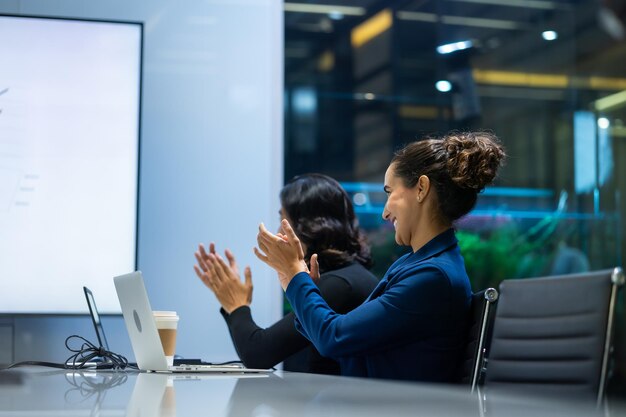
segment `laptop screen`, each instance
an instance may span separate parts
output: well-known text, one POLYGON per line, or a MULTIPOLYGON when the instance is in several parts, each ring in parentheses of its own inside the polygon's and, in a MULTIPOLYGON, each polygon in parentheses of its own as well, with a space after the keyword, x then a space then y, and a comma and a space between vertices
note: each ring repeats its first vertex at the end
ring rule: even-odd
POLYGON ((109 348, 102 325, 93 294, 87 287, 83 287, 90 313, 94 326, 96 334, 100 347, 104 347, 107 351, 109 348))

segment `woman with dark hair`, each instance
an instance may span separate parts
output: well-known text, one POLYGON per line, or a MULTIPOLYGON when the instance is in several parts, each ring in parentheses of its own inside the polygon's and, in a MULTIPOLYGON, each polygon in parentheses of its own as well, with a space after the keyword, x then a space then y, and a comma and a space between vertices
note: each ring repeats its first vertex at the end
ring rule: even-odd
POLYGON ((294 224, 293 228, 305 251, 304 259, 309 259, 312 254, 318 254, 317 260, 321 270, 332 270, 355 261, 367 268, 371 267, 371 261, 370 250, 360 229, 350 198, 337 181, 327 176, 320 174, 309 174, 297 176, 284 186, 280 193, 281 209, 281 219, 287 219, 294 224))
MULTIPOLYGON (((309 265, 313 252, 315 269, 322 273, 315 285, 330 308, 340 314, 347 313, 362 303, 379 282, 366 268, 371 264, 370 252, 358 224, 350 198, 337 181, 320 173, 294 177, 280 192, 281 218, 289 220, 304 249, 302 261, 309 265)), ((306 338, 295 329, 294 313, 289 313, 270 327, 263 329, 256 325, 251 316, 252 285, 250 267, 244 269, 245 282, 241 283, 235 258, 229 250, 225 251, 228 264, 215 252, 215 245, 211 242, 208 254, 202 244, 195 254, 198 264, 194 268, 196 273, 208 288, 212 290, 222 307, 221 312, 227 324, 236 350, 244 365, 251 368, 270 368, 303 349, 308 349, 307 362, 303 368, 309 373, 340 374, 338 362, 321 356, 306 338)))
POLYGON ((283 288, 297 318, 296 326, 323 355, 337 359, 344 375, 425 381, 448 382, 453 380, 461 351, 471 294, 470 285, 453 227, 454 222, 474 208, 479 193, 494 179, 505 154, 496 137, 488 132, 472 133, 452 133, 440 139, 428 139, 412 143, 395 154, 385 174, 384 189, 388 196, 382 216, 393 224, 396 243, 412 247, 411 252, 397 260, 389 269, 374 291, 362 305, 347 314, 339 314, 331 309, 320 295, 312 280, 316 275, 315 257, 311 256, 310 270, 303 261, 303 250, 287 219, 282 221, 282 232, 276 235, 269 232, 261 225, 257 240, 260 250, 255 248, 256 256, 277 271, 283 288))

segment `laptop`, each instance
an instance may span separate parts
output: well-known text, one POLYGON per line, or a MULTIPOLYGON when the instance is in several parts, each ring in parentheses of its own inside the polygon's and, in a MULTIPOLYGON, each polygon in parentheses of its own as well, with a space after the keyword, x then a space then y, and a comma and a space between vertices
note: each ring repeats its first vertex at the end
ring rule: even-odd
MULTIPOLYGON (((83 290, 86 300, 98 342, 98 346, 108 351, 110 351, 98 310, 96 305, 94 296, 91 290, 84 286, 83 290)), ((75 360, 77 361, 70 360, 65 363, 71 367, 79 365, 83 368, 90 368, 94 367, 100 369, 107 369, 107 365, 110 363, 108 358, 100 358, 96 357, 87 362, 82 362, 80 357, 75 360)))
POLYGON ((266 369, 256 369, 246 368, 241 365, 223 365, 179 364, 172 366, 168 366, 144 284, 144 280, 140 271, 114 277, 114 283, 133 350, 139 369, 143 371, 164 372, 199 372, 222 373, 268 373, 274 371, 266 369))
MULTIPOLYGON (((108 352, 110 350, 97 307, 94 294, 90 289, 84 286, 83 289, 94 328, 98 343, 98 346, 105 348, 108 352)), ((107 369, 105 364, 109 363, 109 359, 105 357, 104 359, 95 358, 90 361, 80 364, 84 368, 90 368, 95 367, 98 369, 107 369)), ((192 362, 200 365, 201 361, 197 359, 190 359, 188 363, 192 362)), ((66 364, 71 366, 76 365, 70 361, 66 364)), ((180 362, 182 359, 175 359, 174 363, 180 362)), ((129 363, 129 365, 136 367, 136 363, 129 363)))

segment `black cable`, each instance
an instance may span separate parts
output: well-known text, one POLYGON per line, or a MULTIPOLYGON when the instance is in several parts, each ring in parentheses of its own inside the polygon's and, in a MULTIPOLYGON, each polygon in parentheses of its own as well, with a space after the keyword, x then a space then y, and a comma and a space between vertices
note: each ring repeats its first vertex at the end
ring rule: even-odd
MULTIPOLYGON (((128 360, 122 355, 106 350, 103 346, 98 347, 83 337, 76 335, 72 335, 66 338, 65 343, 66 348, 73 353, 64 363, 59 363, 39 361, 26 361, 14 363, 6 367, 0 369, 0 371, 23 366, 42 366, 60 369, 73 370, 88 369, 105 370, 123 370, 127 369, 138 370, 137 366, 129 364, 128 360), (81 344, 78 348, 71 347, 70 342, 74 339, 78 339, 81 344), (99 358, 103 360, 95 365, 93 361, 99 358)), ((237 360, 225 361, 227 362, 214 363, 200 362, 201 365, 209 365, 218 366, 236 364, 240 364, 243 369, 243 363, 237 360)), ((184 358, 181 362, 183 364, 184 358)))
POLYGON ((20 366, 43 366, 61 369, 75 370, 78 369, 98 369, 123 370, 127 368, 138 369, 130 364, 124 356, 107 350, 102 347, 98 347, 89 341, 82 337, 77 335, 72 335, 66 338, 65 343, 66 348, 73 353, 64 363, 58 363, 39 361, 26 361, 14 363, 6 367, 0 369, 3 370, 14 368, 20 366), (70 346, 70 341, 74 339, 78 339, 82 342, 79 348, 74 348, 70 346), (98 363, 94 366, 93 360, 100 358, 104 361, 98 363))
POLYGON ((123 356, 105 349, 102 346, 98 347, 81 336, 73 335, 65 339, 65 345, 68 350, 75 353, 66 360, 66 369, 84 369, 87 363, 97 358, 101 358, 105 361, 97 365, 95 369, 107 369, 122 370, 128 367, 128 360, 123 356), (82 340, 83 342, 80 348, 73 348, 70 346, 70 342, 73 338, 82 340))
POLYGON ((1 370, 6 370, 14 368, 21 366, 42 366, 55 368, 60 369, 66 369, 66 366, 63 364, 50 362, 38 361, 24 361, 20 362, 14 363, 0 369, 1 370))

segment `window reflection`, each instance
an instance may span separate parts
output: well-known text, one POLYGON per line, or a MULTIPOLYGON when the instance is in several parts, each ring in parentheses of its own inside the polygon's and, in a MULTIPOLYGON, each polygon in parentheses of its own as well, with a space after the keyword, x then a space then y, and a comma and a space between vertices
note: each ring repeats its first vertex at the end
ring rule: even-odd
POLYGON ((379 187, 394 150, 407 142, 453 129, 491 129, 501 138, 510 156, 496 184, 482 194, 475 210, 456 225, 474 288, 497 284, 502 279, 606 268, 621 264, 624 254, 621 219, 624 211, 623 174, 616 162, 625 154, 626 80, 626 42, 619 40, 619 33, 609 28, 607 13, 622 26, 624 15, 610 8, 611 2, 571 1, 512 2, 492 0, 447 0, 392 2, 361 1, 337 15, 327 3, 314 2, 303 8, 289 2, 285 7, 285 85, 287 101, 285 112, 285 178, 313 170, 337 177, 351 193, 362 224, 369 234, 379 276, 403 251, 394 247, 392 230, 380 220, 384 198, 379 187))

